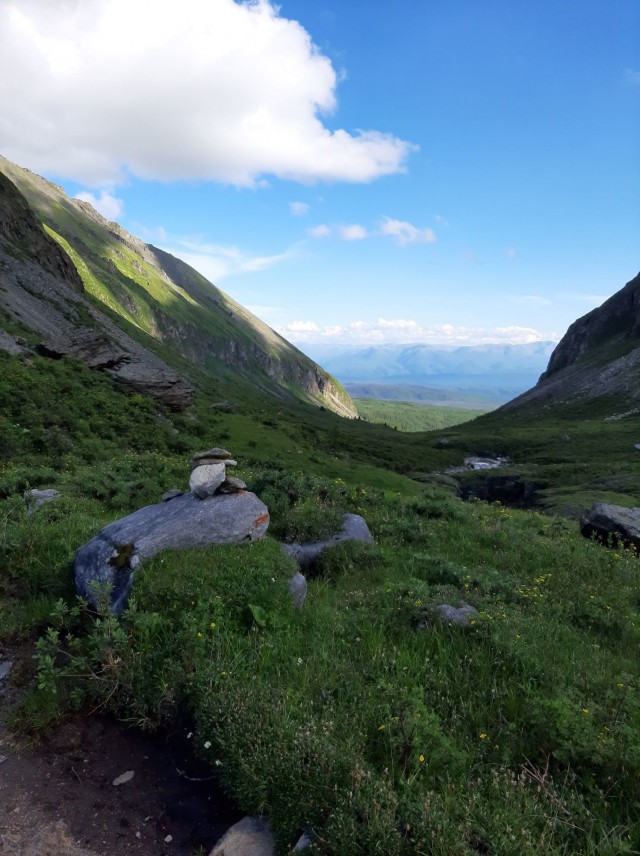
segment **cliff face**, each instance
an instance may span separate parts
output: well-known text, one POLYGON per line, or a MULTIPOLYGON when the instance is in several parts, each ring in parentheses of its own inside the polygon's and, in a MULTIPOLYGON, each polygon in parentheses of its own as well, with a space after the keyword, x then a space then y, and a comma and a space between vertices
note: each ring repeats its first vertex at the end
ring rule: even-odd
POLYGON ((552 354, 547 370, 540 378, 540 382, 547 380, 558 372, 603 347, 608 347, 615 343, 627 342, 632 346, 636 343, 640 347, 640 273, 620 290, 599 307, 573 323, 552 354))
POLYGON ((605 398, 616 397, 621 412, 627 404, 632 407, 640 401, 640 274, 602 305, 573 323, 552 354, 547 370, 541 376, 536 386, 503 407, 508 409, 534 402, 546 405, 566 402, 587 401, 605 398))
MULTIPOLYGON (((32 265, 65 283, 64 300, 69 303, 68 289, 86 293, 94 318, 98 302, 123 319, 125 328, 131 324, 214 377, 241 376, 244 382, 279 398, 293 397, 325 407, 352 419, 358 414, 346 391, 327 372, 181 260, 134 237, 117 224, 106 220, 86 202, 68 199, 61 188, 0 158, 0 168, 12 181, 2 176, 4 203, 0 202, 0 229, 5 235, 5 243, 13 257, 27 257, 32 265)), ((87 348, 87 331, 81 334, 82 346, 58 340, 47 343, 52 352, 83 354, 87 348)), ((120 377, 133 376, 130 358, 111 355, 109 371, 118 363, 120 377)), ((130 354, 130 345, 123 345, 123 331, 107 333, 103 317, 98 322, 103 335, 130 354)), ((43 313, 39 313, 38 324, 32 317, 30 326, 42 333, 53 334, 54 330, 46 326, 43 313)), ((12 303, 14 317, 20 318, 18 297, 14 287, 12 303)), ((54 304, 57 297, 49 284, 46 297, 54 304)), ((60 331, 69 333, 69 318, 60 331)), ((11 282, 17 283, 15 270, 11 282)), ((97 351, 105 349, 102 341, 97 351)))

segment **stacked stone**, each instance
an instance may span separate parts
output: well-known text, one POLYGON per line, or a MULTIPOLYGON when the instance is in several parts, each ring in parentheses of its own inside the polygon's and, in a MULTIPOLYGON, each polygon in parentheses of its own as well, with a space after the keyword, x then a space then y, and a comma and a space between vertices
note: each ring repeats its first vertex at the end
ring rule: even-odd
POLYGON ((226 466, 237 466, 237 462, 231 458, 230 452, 218 447, 197 453, 193 456, 191 464, 191 473, 189 482, 190 490, 200 499, 204 499, 215 494, 228 493, 235 493, 246 488, 245 482, 226 474, 226 466))

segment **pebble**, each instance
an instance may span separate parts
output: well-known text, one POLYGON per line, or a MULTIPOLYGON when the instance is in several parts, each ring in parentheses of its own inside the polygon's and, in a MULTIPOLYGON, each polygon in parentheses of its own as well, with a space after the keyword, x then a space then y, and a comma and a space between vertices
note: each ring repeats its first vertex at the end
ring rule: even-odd
POLYGON ((113 786, 119 786, 126 783, 130 781, 134 778, 135 772, 131 770, 125 772, 112 781, 113 786))

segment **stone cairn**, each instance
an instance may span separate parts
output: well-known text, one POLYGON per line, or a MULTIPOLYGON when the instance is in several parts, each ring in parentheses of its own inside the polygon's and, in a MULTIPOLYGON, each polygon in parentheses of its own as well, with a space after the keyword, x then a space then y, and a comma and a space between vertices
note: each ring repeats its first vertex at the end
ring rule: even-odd
MULTIPOLYGON (((210 449, 195 453, 191 461, 191 470, 189 485, 191 492, 201 500, 215 495, 236 493, 246 489, 246 484, 238 478, 226 474, 226 466, 237 466, 237 462, 231 458, 231 453, 225 449, 219 447, 215 447, 210 449)), ((173 489, 162 495, 162 500, 166 502, 184 494, 179 489, 173 489)))

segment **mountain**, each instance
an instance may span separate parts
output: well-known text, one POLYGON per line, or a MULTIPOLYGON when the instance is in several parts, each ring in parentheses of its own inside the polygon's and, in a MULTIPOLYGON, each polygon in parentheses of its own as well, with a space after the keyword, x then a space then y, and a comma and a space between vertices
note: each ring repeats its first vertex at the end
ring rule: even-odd
MULTIPOLYGON (((506 401, 534 384, 545 367, 555 344, 551 342, 536 342, 522 345, 497 345, 457 346, 416 344, 409 345, 391 344, 371 346, 359 349, 344 349, 340 352, 326 353, 322 363, 343 382, 372 382, 394 384, 424 385, 444 389, 454 389, 472 392, 482 390, 502 390, 502 400, 506 401)), ((308 346, 309 353, 315 353, 312 346, 308 346)))
POLYGON ((138 391, 152 393, 174 407, 185 406, 191 395, 190 366, 227 382, 237 382, 283 400, 294 398, 323 406, 349 418, 357 415, 355 407, 341 385, 318 365, 184 262, 133 236, 117 224, 104 219, 86 202, 68 198, 60 187, 0 157, 0 309, 6 319, 21 323, 43 337, 41 348, 52 356, 75 355, 138 391))
POLYGON ((516 408, 533 402, 548 405, 568 405, 574 403, 602 400, 617 400, 620 411, 625 403, 631 406, 640 402, 640 273, 598 308, 593 310, 573 323, 552 354, 547 368, 534 387, 510 403, 507 407, 516 408))

